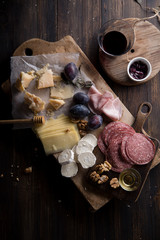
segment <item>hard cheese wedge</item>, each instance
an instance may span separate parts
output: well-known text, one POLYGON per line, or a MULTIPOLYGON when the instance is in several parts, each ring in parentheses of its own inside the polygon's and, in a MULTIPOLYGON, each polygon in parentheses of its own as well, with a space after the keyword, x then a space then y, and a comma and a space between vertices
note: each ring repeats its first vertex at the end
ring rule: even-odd
POLYGON ((79 140, 79 134, 77 134, 77 131, 69 131, 69 132, 54 134, 53 136, 49 136, 42 138, 41 139, 44 149, 47 155, 52 154, 54 153, 63 151, 65 149, 69 148, 69 149, 73 147, 79 140))
POLYGON ((77 125, 71 122, 69 118, 67 116, 61 115, 60 117, 56 119, 52 119, 48 120, 45 124, 41 126, 35 127, 35 130, 43 145, 46 155, 47 155, 63 151, 65 149, 71 148, 79 142, 80 138, 80 136, 78 130, 77 125))

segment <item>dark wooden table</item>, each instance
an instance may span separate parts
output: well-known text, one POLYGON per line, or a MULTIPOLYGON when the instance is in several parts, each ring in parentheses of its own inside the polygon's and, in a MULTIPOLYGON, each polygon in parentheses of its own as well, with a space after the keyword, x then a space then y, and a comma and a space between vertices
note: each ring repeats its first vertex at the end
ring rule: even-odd
MULTIPOLYGON (((160 167, 159 165, 151 171, 144 187, 138 202, 131 206, 124 203, 118 200, 113 199, 106 205, 95 213, 89 211, 89 205, 71 181, 62 177, 60 173, 60 167, 53 157, 46 157, 37 138, 34 135, 31 130, 12 130, 12 126, 0 126, 0 240, 32 240, 47 239, 64 240, 81 240, 90 239, 105 240, 109 239, 124 240, 157 240, 160 236, 160 167), (29 166, 32 166, 33 170, 31 174, 24 174, 24 169, 29 166)), ((151 15, 141 9, 139 5, 132 0, 58 0, 22 0, 0 0, 0 82, 1 84, 10 77, 10 58, 16 48, 25 41, 31 38, 41 38, 48 41, 56 41, 67 35, 71 35, 79 45, 110 86, 119 97, 133 115, 136 115, 137 107, 144 101, 152 102, 153 110, 151 115, 145 126, 145 130, 152 136, 159 138, 160 134, 160 116, 159 112, 160 100, 160 74, 147 83, 140 86, 132 87, 123 87, 112 82, 103 72, 98 62, 98 55, 97 34, 99 29, 103 23, 112 18, 144 17, 151 15)), ((11 106, 9 98, 0 90, 0 119, 11 119, 11 106)), ((158 0, 142 1, 142 6, 157 7, 160 3, 158 0)), ((156 18, 150 21, 160 29, 160 25, 156 18)))

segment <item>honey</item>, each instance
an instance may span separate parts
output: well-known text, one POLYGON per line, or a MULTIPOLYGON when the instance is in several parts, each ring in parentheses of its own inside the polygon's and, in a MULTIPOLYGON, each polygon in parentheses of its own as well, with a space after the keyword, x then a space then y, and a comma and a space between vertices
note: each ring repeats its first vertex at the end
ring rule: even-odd
POLYGON ((140 173, 136 170, 132 168, 131 169, 127 169, 120 173, 119 180, 120 185, 124 190, 129 191, 133 191, 137 190, 141 183, 141 177, 140 173))

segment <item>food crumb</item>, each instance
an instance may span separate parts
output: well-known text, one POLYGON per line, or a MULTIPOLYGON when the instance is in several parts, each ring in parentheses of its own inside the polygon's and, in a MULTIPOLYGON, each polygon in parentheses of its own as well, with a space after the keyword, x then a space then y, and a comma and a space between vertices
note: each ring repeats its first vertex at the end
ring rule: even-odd
POLYGON ((16 177, 16 181, 19 182, 19 177, 16 177))
POLYGON ((27 174, 30 173, 32 173, 32 166, 25 168, 24 172, 27 174))

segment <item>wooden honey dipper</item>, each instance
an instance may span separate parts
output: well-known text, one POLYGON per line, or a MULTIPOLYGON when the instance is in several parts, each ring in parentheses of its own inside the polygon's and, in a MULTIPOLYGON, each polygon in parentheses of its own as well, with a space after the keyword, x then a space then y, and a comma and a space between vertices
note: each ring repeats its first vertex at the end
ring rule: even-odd
POLYGON ((5 120, 0 120, 0 124, 15 124, 19 123, 17 124, 26 123, 30 123, 39 124, 43 124, 45 123, 45 119, 44 116, 35 116, 31 119, 19 119, 5 120))

